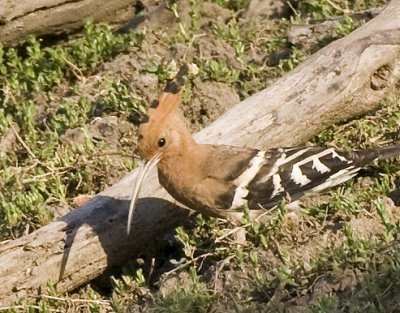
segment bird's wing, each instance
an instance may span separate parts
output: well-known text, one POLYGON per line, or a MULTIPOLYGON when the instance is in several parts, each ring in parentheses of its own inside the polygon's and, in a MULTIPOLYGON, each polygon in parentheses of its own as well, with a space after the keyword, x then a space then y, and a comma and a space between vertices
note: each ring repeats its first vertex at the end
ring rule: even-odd
POLYGON ((297 200, 306 193, 310 193, 319 192, 337 185, 355 176, 362 166, 371 161, 371 158, 366 157, 367 153, 360 152, 347 153, 330 148, 310 147, 306 148, 284 149, 276 149, 267 151, 266 161, 252 181, 247 187, 249 192, 246 198, 249 202, 249 207, 271 207, 280 202, 282 198, 287 197, 292 201, 297 200))
POLYGON ((207 150, 211 152, 204 165, 204 172, 207 178, 215 181, 219 185, 216 203, 220 209, 235 209, 247 203, 250 209, 270 208, 278 204, 285 196, 294 202, 305 194, 319 192, 342 183, 355 176, 362 167, 376 159, 386 159, 400 154, 400 144, 387 147, 355 151, 347 153, 333 148, 314 147, 273 149, 265 151, 227 146, 211 146, 207 150))

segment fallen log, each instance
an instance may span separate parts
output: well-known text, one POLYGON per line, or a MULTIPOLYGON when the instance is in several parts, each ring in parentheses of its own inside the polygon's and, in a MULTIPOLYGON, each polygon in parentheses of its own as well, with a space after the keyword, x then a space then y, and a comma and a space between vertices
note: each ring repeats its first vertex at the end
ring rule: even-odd
POLYGON ((133 19, 138 12, 139 7, 149 8, 156 4, 157 0, 115 0, 111 1, 105 0, 38 0, 34 1, 14 0, 2 0, 0 3, 0 40, 3 44, 10 45, 15 45, 27 39, 28 35, 43 36, 50 36, 54 37, 73 33, 81 29, 85 21, 89 19, 95 22, 107 22, 112 25, 120 26, 133 19))
MULTIPOLYGON (((269 87, 233 107, 207 128, 195 135, 199 142, 230 144, 266 148, 298 145, 333 123, 363 114, 377 107, 380 99, 391 92, 400 76, 400 0, 394 0, 375 18, 346 37, 336 41, 318 52, 294 70, 269 87)), ((135 214, 131 234, 126 236, 127 209, 133 181, 136 175, 134 171, 118 183, 98 195, 86 204, 56 221, 26 236, 0 245, 0 297, 2 305, 7 305, 15 300, 43 292, 47 282, 52 281, 60 292, 72 290, 99 275, 109 266, 120 265, 133 256, 144 252, 168 231, 181 224, 189 217, 189 211, 174 204, 164 190, 159 187, 156 172, 152 172, 143 188, 142 195, 135 214)))

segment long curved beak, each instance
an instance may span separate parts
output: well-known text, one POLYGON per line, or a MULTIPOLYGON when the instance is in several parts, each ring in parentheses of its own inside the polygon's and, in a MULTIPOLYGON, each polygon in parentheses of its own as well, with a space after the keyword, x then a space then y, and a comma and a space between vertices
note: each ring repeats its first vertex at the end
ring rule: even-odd
POLYGON ((129 209, 128 219, 127 226, 127 234, 129 235, 133 216, 136 208, 136 204, 141 187, 144 180, 147 176, 151 169, 155 167, 161 159, 162 153, 160 152, 155 155, 148 161, 146 162, 142 162, 138 169, 138 172, 132 194, 129 209))

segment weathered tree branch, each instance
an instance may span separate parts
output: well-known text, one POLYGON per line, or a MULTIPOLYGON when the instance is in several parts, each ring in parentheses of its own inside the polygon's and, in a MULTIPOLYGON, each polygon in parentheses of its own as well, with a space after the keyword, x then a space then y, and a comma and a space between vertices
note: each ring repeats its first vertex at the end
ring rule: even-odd
POLYGON ((148 7, 153 5, 158 1, 154 0, 115 0, 111 1, 105 0, 38 0, 34 1, 14 0, 0 0, 0 38, 1 42, 7 45, 14 45, 26 40, 28 35, 44 36, 49 35, 53 36, 69 34, 81 29, 85 20, 90 19, 96 22, 107 22, 113 25, 122 25, 133 18, 138 13, 136 6, 143 6, 148 7))
MULTIPOLYGON (((348 36, 333 43, 318 52, 293 71, 266 89, 236 105, 211 125, 196 135, 196 139, 201 142, 231 144, 258 147, 292 146, 300 144, 333 123, 360 115, 378 106, 379 100, 393 89, 400 74, 400 0, 394 0, 380 15, 348 36)), ((0 298, 3 305, 22 297, 40 292, 49 280, 55 283, 59 292, 71 290, 101 274, 107 266, 122 264, 130 257, 146 250, 167 231, 187 220, 188 211, 174 205, 167 194, 159 187, 155 171, 151 174, 145 186, 135 214, 131 235, 127 238, 126 227, 128 201, 135 176, 135 171, 118 183, 100 194, 88 203, 56 221, 26 236, 0 246, 0 298)))

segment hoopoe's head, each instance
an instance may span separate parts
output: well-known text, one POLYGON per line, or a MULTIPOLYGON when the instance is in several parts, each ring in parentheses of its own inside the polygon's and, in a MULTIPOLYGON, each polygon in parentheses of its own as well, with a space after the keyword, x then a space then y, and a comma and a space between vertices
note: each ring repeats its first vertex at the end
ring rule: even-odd
POLYGON ((193 141, 190 133, 187 129, 180 108, 180 92, 185 82, 189 69, 188 65, 184 65, 180 69, 174 80, 170 81, 167 85, 164 91, 158 100, 153 100, 147 113, 143 118, 139 130, 138 151, 144 161, 139 168, 137 177, 131 200, 128 219, 127 230, 129 235, 131 221, 133 214, 137 198, 143 181, 151 169, 158 164, 173 159, 173 155, 177 153, 189 142, 193 141))
POLYGON ((184 65, 179 71, 174 80, 170 81, 161 95, 159 99, 151 102, 148 112, 143 118, 139 129, 138 152, 145 161, 150 161, 158 155, 161 161, 179 149, 185 141, 191 137, 187 130, 181 111, 179 107, 181 102, 180 95, 181 90, 185 82, 188 71, 188 66, 184 65))

